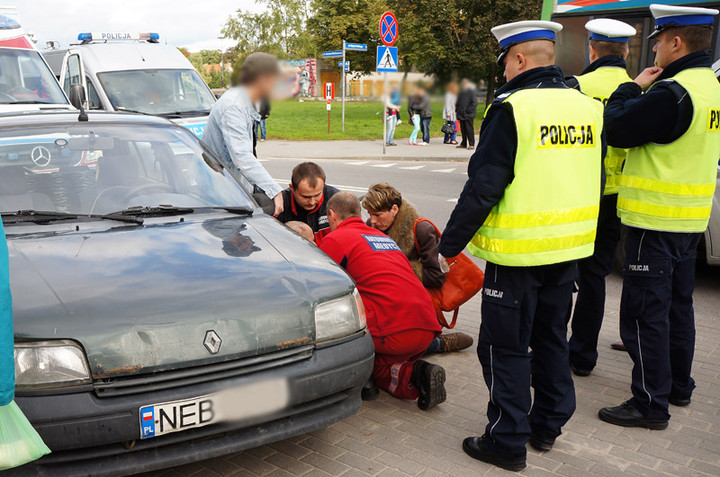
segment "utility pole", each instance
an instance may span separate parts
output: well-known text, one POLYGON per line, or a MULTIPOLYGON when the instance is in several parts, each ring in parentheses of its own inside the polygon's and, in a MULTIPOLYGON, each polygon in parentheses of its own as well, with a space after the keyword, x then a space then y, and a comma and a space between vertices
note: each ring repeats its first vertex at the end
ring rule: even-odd
POLYGON ((224 74, 224 58, 223 41, 225 37, 221 36, 217 37, 220 41, 220 58, 221 78, 221 82, 222 88, 225 88, 226 86, 224 74))
POLYGON ((343 39, 342 52, 342 99, 341 128, 343 133, 345 130, 345 107, 346 85, 346 75, 345 71, 346 53, 346 43, 343 39))

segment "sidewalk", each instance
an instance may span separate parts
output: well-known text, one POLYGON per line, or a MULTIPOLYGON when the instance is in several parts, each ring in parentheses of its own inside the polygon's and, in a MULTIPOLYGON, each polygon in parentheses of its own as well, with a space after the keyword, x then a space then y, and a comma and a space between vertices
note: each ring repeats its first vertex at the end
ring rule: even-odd
POLYGON ((474 151, 459 149, 452 145, 446 145, 442 143, 442 138, 432 138, 429 146, 409 146, 406 139, 397 139, 398 146, 386 147, 386 155, 382 155, 382 141, 351 141, 347 140, 337 141, 280 141, 272 140, 257 144, 258 157, 262 159, 272 159, 276 158, 291 159, 304 159, 381 160, 385 159, 397 161, 403 160, 412 161, 467 161, 474 151))
MULTIPOLYGON (((697 341, 694 373, 697 384, 692 404, 685 408, 671 407, 672 418, 668 430, 660 431, 617 427, 599 421, 596 413, 602 406, 617 405, 629 397, 631 362, 626 353, 610 350, 610 344, 618 339, 618 316, 621 278, 615 274, 609 278, 607 308, 599 345, 600 360, 591 377, 575 378, 578 409, 551 452, 543 453, 528 449, 528 468, 519 474, 504 471, 471 459, 462 452, 461 444, 463 437, 482 434, 487 421, 485 416, 488 394, 474 350, 430 358, 447 369, 448 401, 429 412, 419 411, 415 403, 394 399, 383 392, 378 400, 364 404, 357 415, 327 428, 262 447, 211 460, 153 473, 152 477, 257 476, 283 477, 296 476, 376 476, 380 477, 419 476, 514 476, 634 476, 695 477, 720 476, 720 293, 720 277, 717 270, 707 270, 699 275, 696 302, 697 341)), ((461 309, 458 330, 477 336, 480 319, 480 298, 475 298, 461 309)))

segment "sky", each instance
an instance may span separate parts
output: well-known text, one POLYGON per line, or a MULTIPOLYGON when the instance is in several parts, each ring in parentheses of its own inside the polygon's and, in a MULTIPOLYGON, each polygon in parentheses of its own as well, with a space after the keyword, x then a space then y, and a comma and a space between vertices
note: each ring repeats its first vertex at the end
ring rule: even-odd
POLYGON ((17 7, 22 25, 26 31, 33 32, 38 41, 38 47, 43 49, 47 40, 59 41, 62 47, 77 41, 77 33, 110 31, 131 32, 159 32, 161 42, 195 51, 208 49, 228 48, 232 45, 232 40, 217 40, 221 29, 228 17, 238 9, 258 11, 262 8, 252 0, 71 0, 0 0, 0 4, 17 7))

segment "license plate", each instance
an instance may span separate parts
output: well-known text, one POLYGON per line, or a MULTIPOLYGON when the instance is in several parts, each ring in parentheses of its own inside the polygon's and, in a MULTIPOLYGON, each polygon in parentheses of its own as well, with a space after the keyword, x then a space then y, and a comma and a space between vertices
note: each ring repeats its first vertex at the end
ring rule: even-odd
POLYGON ((289 400, 289 391, 286 379, 272 379, 248 384, 214 393, 188 399, 147 405, 139 408, 140 434, 141 439, 151 438, 225 421, 250 419, 280 411, 287 407, 289 400))

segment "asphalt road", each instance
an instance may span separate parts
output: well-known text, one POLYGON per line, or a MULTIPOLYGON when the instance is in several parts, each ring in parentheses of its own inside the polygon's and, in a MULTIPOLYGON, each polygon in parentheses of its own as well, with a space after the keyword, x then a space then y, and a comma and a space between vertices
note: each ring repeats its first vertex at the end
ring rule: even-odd
MULTIPOLYGON (((328 184, 361 195, 373 184, 379 182, 387 182, 397 188, 405 198, 416 206, 420 214, 432 220, 442 230, 450 216, 467 177, 466 170, 467 165, 463 162, 397 161, 349 161, 321 159, 316 161, 326 172, 328 184)), ((262 163, 281 186, 286 187, 289 182, 292 168, 302 160, 290 159, 267 159, 262 163)))

